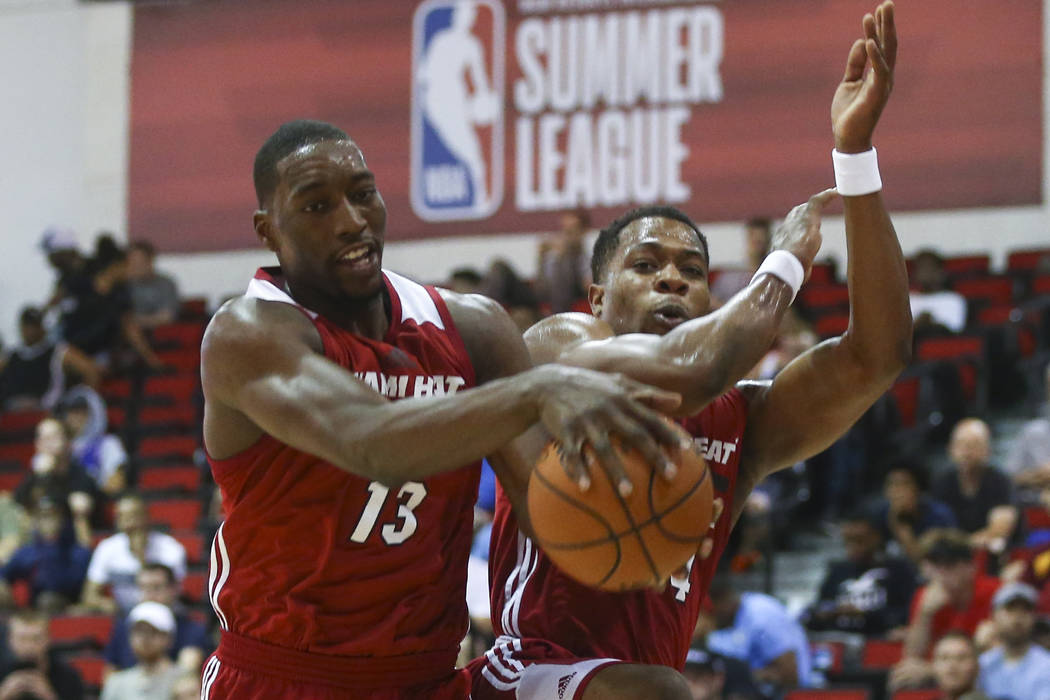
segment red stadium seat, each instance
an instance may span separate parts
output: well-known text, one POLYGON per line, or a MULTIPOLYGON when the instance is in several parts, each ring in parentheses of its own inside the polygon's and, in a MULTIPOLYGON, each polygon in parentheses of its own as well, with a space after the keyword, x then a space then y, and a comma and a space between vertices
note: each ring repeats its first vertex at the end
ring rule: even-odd
POLYGON ((847 312, 842 314, 830 314, 819 317, 814 324, 814 331, 822 338, 827 338, 841 335, 847 330, 850 320, 850 316, 847 312))
POLYGON ((203 572, 188 572, 183 581, 182 589, 183 595, 195 602, 205 600, 207 595, 207 582, 208 574, 203 572))
POLYGON ((145 468, 139 473, 138 486, 140 490, 149 491, 172 489, 181 489, 186 491, 195 492, 199 489, 201 482, 201 470, 194 465, 157 466, 145 468))
POLYGON ((908 377, 899 380, 891 387, 890 392, 894 400, 901 427, 909 428, 916 425, 918 413, 919 396, 922 383, 918 377, 908 377))
POLYGON ((202 507, 199 501, 187 498, 154 501, 148 504, 148 513, 152 522, 165 524, 172 530, 190 530, 195 529, 202 512, 202 507))
POLYGON ((47 416, 47 412, 35 411, 18 411, 4 412, 0 411, 0 433, 6 434, 23 432, 35 429, 36 425, 47 416))
POLYGON ((807 308, 813 309, 834 307, 848 305, 849 299, 848 286, 838 284, 806 284, 800 291, 801 300, 807 308))
POLYGON ((0 444, 0 462, 14 462, 28 465, 35 451, 33 442, 18 442, 20 443, 0 444))
POLYGON ((938 689, 926 689, 906 690, 898 691, 892 695, 891 700, 939 700, 943 697, 938 689))
POLYGON ((863 648, 861 661, 862 667, 872 669, 888 669, 900 662, 903 655, 903 641, 872 639, 867 639, 863 648))
POLYGON ((192 565, 201 564, 204 560, 205 547, 204 536, 200 533, 195 531, 172 532, 172 536, 182 544, 186 551, 188 564, 192 565))
POLYGON ((130 381, 126 379, 108 379, 102 383, 99 393, 108 403, 126 399, 130 397, 132 393, 132 385, 130 381))
POLYGON ((162 347, 191 348, 199 348, 203 336, 204 326, 201 322, 186 321, 162 325, 153 329, 151 336, 155 344, 162 347))
POLYGON ((171 375, 154 376, 147 379, 143 387, 143 397, 148 398, 164 398, 173 403, 180 402, 189 403, 198 391, 200 381, 198 372, 188 372, 171 375))
POLYGON ((784 700, 870 700, 870 694, 867 689, 859 688, 846 688, 840 689, 829 688, 825 689, 805 689, 795 690, 790 692, 784 696, 784 700))
POLYGON ((77 616, 55 617, 50 622, 50 637, 53 642, 63 642, 67 644, 88 644, 101 648, 105 646, 109 640, 113 626, 113 618, 106 616, 77 616))
POLYGON ((137 452, 140 457, 148 458, 155 457, 178 457, 191 461, 198 446, 198 440, 192 436, 178 435, 180 436, 161 436, 144 438, 139 445, 137 452))
POLYGON ((814 667, 824 672, 838 673, 842 671, 844 665, 845 647, 844 642, 826 641, 811 642, 810 646, 814 663, 814 667))
POLYGON ((204 319, 207 315, 207 300, 203 298, 188 298, 181 301, 179 313, 179 317, 190 319, 204 319))
POLYGON ((1013 297, 1014 283, 1012 279, 1004 277, 985 277, 976 279, 958 280, 951 287, 969 301, 981 301, 996 304, 1011 304, 1013 297))
POLYGON ((972 256, 962 256, 944 259, 944 269, 947 274, 952 275, 975 273, 988 273, 990 262, 990 256, 986 255, 974 255, 972 256))
POLYGON ((119 430, 125 425, 126 419, 126 410, 118 406, 111 406, 107 408, 107 420, 109 428, 119 430))
POLYGON ((1024 517, 1025 525, 1027 530, 1050 530, 1050 512, 1045 508, 1037 506, 1027 506, 1024 510, 1024 517))
POLYGON ((1016 251, 1009 254, 1007 268, 1012 271, 1026 271, 1033 270, 1039 266, 1041 262, 1045 260, 1050 261, 1050 249, 1035 249, 1031 250, 1016 251))
POLYGON ((157 356, 163 364, 181 371, 188 371, 200 369, 200 348, 184 348, 180 349, 157 352, 157 356))
POLYGON ((142 426, 165 426, 171 428, 181 428, 185 429, 193 427, 197 421, 197 414, 195 406, 189 403, 184 402, 178 405, 168 406, 145 406, 138 413, 138 423, 142 426))
POLYGON ((830 285, 835 283, 834 274, 835 268, 832 263, 814 263, 811 267, 811 271, 808 283, 816 285, 830 285))
POLYGON ((920 342, 917 348, 916 354, 917 360, 941 360, 963 358, 983 358, 984 352, 984 339, 977 336, 953 336, 947 337, 928 338, 920 342))
POLYGON ((1042 275, 1033 279, 1031 290, 1033 294, 1050 294, 1050 275, 1042 275))
POLYGON ((102 684, 102 677, 105 664, 105 658, 96 654, 77 654, 67 658, 68 663, 73 666, 80 675, 86 686, 93 688, 99 688, 102 684))
POLYGON ((14 490, 22 481, 25 478, 26 474, 20 471, 2 471, 0 474, 0 492, 9 492, 14 490))

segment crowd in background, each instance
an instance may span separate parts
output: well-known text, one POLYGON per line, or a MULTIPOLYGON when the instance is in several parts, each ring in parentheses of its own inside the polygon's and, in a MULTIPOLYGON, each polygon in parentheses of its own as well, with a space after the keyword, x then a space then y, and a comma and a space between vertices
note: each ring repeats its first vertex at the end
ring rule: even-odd
MULTIPOLYGON (((793 688, 845 684, 874 689, 876 699, 906 688, 939 688, 937 697, 1031 700, 1050 696, 1050 423, 1047 309, 1050 296, 1023 290, 1011 298, 1010 329, 1035 329, 1022 357, 994 333, 976 377, 951 357, 936 357, 903 381, 915 380, 918 394, 890 393, 826 453, 766 480, 750 497, 714 583, 685 668, 696 698, 779 698, 793 688), (823 580, 805 605, 789 608, 761 577, 776 550, 793 547, 792 533, 804 529, 837 537, 843 557, 827 559, 823 580), (1031 419, 998 445, 996 416, 1024 411, 1031 419), (875 641, 889 645, 890 660, 876 667, 861 662, 875 641)), ((83 697, 99 684, 103 699, 198 697, 200 666, 217 642, 215 619, 188 582, 206 569, 199 552, 187 553, 187 542, 207 542, 221 518, 221 504, 198 448, 200 396, 193 361, 171 364, 162 347, 171 338, 188 337, 196 352, 207 315, 180 297, 174 280, 154 269, 155 250, 143 240, 122 248, 109 233, 99 234, 89 255, 79 250, 73 232, 49 228, 40 244, 55 274, 52 296, 25 307, 19 318, 19 337, 0 352, 0 476, 8 468, 10 489, 0 494, 0 601, 7 632, 0 635, 0 700, 83 697), (168 464, 160 459, 160 490, 146 487, 147 438, 190 438, 192 474, 185 489, 163 475, 168 464), (55 620, 110 618, 104 637, 85 653, 100 663, 85 683, 81 675, 84 646, 49 641, 55 620), (151 518, 153 499, 172 495, 198 502, 190 533, 151 518), (192 387, 155 407, 146 387, 188 380, 192 387), (36 416, 31 425, 4 426, 12 416, 36 416), (169 419, 139 420, 154 408, 169 419)), ((484 294, 502 303, 523 330, 550 313, 589 310, 589 213, 572 210, 539 246, 536 279, 525 279, 509 260, 495 259, 486 270, 463 267, 439 283, 456 291, 484 294)), ((954 289, 949 262, 930 250, 910 260, 916 344, 964 336, 986 309, 954 289)), ((766 380, 837 327, 846 302, 833 265, 823 265, 817 285, 837 301, 825 304, 804 289, 775 344, 750 376, 766 380)), ((486 524, 493 506, 494 480, 489 470, 482 481, 468 595, 474 627, 465 654, 480 654, 487 641, 486 524)), ((710 284, 715 307, 746 286, 768 250, 772 221, 756 217, 745 225, 747 260, 737 268, 711 271, 710 284)), ((1043 256, 1029 274, 1045 274, 1050 255, 1043 256)))

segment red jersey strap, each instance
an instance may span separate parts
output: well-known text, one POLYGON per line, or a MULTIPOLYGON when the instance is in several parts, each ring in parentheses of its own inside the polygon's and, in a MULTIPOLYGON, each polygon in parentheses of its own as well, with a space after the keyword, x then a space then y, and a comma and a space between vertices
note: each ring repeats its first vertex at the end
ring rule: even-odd
POLYGON ((455 648, 442 651, 386 657, 352 657, 327 655, 300 651, 272 645, 223 630, 217 655, 223 663, 261 674, 266 674, 293 681, 304 681, 351 690, 422 685, 439 681, 448 676, 455 667, 459 649, 455 648))

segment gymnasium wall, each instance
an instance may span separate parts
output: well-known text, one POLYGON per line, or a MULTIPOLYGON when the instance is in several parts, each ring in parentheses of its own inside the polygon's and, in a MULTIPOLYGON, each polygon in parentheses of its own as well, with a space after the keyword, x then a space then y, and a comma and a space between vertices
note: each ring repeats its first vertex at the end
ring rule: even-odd
MULTIPOLYGON (((25 300, 43 298, 51 279, 33 245, 46 224, 74 226, 84 244, 99 227, 156 239, 167 249, 236 248, 227 251, 165 253, 159 265, 177 276, 185 293, 215 298, 241 289, 254 267, 271 259, 255 248, 250 228, 250 160, 255 148, 275 122, 306 111, 354 127, 347 115, 358 115, 346 100, 307 98, 285 85, 240 85, 224 94, 220 90, 230 76, 216 31, 160 34, 176 13, 209 13, 251 7, 273 10, 274 2, 201 3, 169 7, 143 6, 133 40, 131 8, 120 2, 78 5, 71 0, 0 0, 0 56, 7 66, 33 65, 33 72, 15 71, 13 99, 0 106, 0 123, 13 151, 0 188, 9 254, 0 257, 0 329, 10 338, 17 307, 25 300), (201 219, 180 219, 198 194, 214 211, 217 229, 201 229, 201 219), (139 51, 145 30, 184 69, 165 67, 159 52, 139 51), (185 245, 187 231, 199 230, 207 243, 185 245), (130 93, 128 68, 135 46, 134 85, 130 93), (128 224, 127 188, 134 202, 128 224)), ((939 23, 927 16, 904 42, 897 93, 878 134, 887 194, 906 252, 931 244, 950 253, 990 251, 997 262, 1012 248, 1048 244, 1050 219, 1045 201, 1046 3, 1017 1, 1000 4, 994 25, 1003 37, 979 33, 984 23, 959 17, 948 33, 958 45, 946 53, 939 23), (1020 93, 1016 101, 980 92, 987 86, 1020 93), (1034 75, 1026 56, 1043 58, 1034 75), (921 153, 925 144, 935 144, 936 158, 921 153), (988 47, 1001 39, 1009 44, 1000 50, 988 47), (1011 16, 1035 20, 1012 24, 1011 16), (1029 116, 1043 106, 1035 125, 1029 116), (1004 55, 1012 65, 995 64, 1004 55)), ((724 3, 723 98, 692 105, 682 133, 690 153, 682 179, 692 192, 683 206, 705 222, 716 266, 741 258, 737 219, 751 213, 779 213, 830 178, 827 126, 828 81, 833 86, 864 2, 804 2, 816 15, 792 11, 783 24, 754 15, 749 19, 786 43, 772 52, 777 61, 746 50, 733 10, 763 3, 724 3), (740 66, 757 61, 770 70, 797 58, 804 72, 819 76, 819 87, 803 86, 801 96, 765 94, 749 86, 740 66), (730 121, 768 137, 738 140, 709 120, 720 109, 728 110, 730 121), (722 129, 717 149, 708 153, 704 133, 722 129), (704 165, 737 154, 728 173, 704 165), (750 211, 756 191, 767 212, 750 211), (777 109, 792 114, 778 130, 777 109), (744 187, 749 175, 757 171, 755 188, 744 187), (774 111, 749 118, 763 104, 774 111), (755 165, 776 162, 776 170, 755 165), (764 160, 782 144, 773 161, 764 160)), ((508 166, 500 207, 489 217, 450 222, 424 222, 411 201, 410 137, 411 79, 388 74, 411 69, 411 15, 416 3, 382 3, 404 14, 400 39, 368 50, 389 58, 383 89, 395 95, 363 120, 397 123, 358 140, 384 144, 368 152, 392 211, 387 266, 432 281, 460 264, 484 265, 497 255, 508 257, 526 274, 533 274, 536 233, 557 226, 556 207, 536 207, 537 198, 522 200, 515 158, 519 113, 510 94, 518 69, 509 57, 504 108, 508 166), (496 237, 477 234, 499 230, 512 233, 496 237)), ((348 63, 332 27, 318 30, 319 14, 280 33, 271 16, 238 25, 237 66, 254 80, 253 61, 266 70, 265 51, 301 66, 315 50, 332 57, 318 78, 304 81, 316 92, 335 76, 372 85, 367 62, 348 63)), ((841 259, 845 249, 839 217, 830 216, 825 227, 825 252, 841 259)), ((903 21, 949 3, 899 0, 903 21)), ((496 21, 482 10, 477 26, 493 76, 490 28, 496 21)), ((507 2, 507 44, 513 46, 521 2, 507 2)), ((599 209, 599 221, 631 203, 599 209)), ((608 196, 581 184, 582 196, 608 196)), ((315 0, 305 7, 331 8, 334 3, 315 0)), ((372 0, 334 5, 373 6, 372 0)), ((544 157, 534 143, 533 162, 544 157)), ((482 129, 484 148, 494 142, 482 129)), ((332 26, 353 31, 346 21, 332 26)))

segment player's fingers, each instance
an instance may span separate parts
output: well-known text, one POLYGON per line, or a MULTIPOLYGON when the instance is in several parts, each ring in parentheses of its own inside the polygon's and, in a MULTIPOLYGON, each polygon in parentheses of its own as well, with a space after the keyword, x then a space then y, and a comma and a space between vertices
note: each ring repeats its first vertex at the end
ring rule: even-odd
POLYGON ((714 540, 710 537, 705 537, 702 541, 697 551, 697 557, 701 560, 705 560, 712 554, 714 547, 714 540))
MULTIPOLYGON (((665 478, 670 479, 674 477, 677 472, 677 467, 674 462, 655 440, 648 424, 643 423, 634 415, 626 413, 612 418, 614 422, 614 431, 622 440, 626 448, 637 450, 644 458, 646 463, 659 472, 665 478)), ((676 448, 682 438, 677 432, 672 430, 673 439, 677 442, 672 446, 676 448)), ((668 428, 666 420, 658 419, 661 431, 668 428)))
POLYGON ((583 436, 569 438, 558 443, 558 449, 561 463, 568 478, 577 484, 582 492, 589 489, 591 481, 583 451, 583 436))
POLYGON ((627 475, 623 464, 610 441, 610 428, 615 427, 607 424, 600 425, 592 421, 585 421, 584 426, 588 444, 593 453, 597 468, 603 469, 622 497, 628 497, 633 490, 633 485, 627 475))
POLYGON ((680 393, 665 391, 636 381, 622 375, 618 375, 618 381, 627 391, 631 398, 661 413, 672 413, 681 403, 681 397, 680 393))
POLYGON ((724 510, 724 500, 721 498, 715 498, 713 502, 712 515, 711 521, 709 529, 714 529, 724 510))
POLYGON ((872 64, 873 71, 878 78, 885 80, 890 79, 890 68, 882 51, 877 42, 872 39, 868 39, 865 45, 866 53, 872 64))
POLYGON ((838 197, 838 193, 837 188, 833 187, 824 190, 810 197, 808 203, 811 207, 815 206, 820 210, 822 210, 832 201, 838 197))
POLYGON ((877 39, 877 24, 875 16, 871 12, 864 15, 862 22, 862 27, 863 33, 866 39, 877 39))
POLYGON ((888 64, 891 69, 894 67, 897 53, 897 38, 894 15, 895 11, 895 5, 891 2, 886 2, 879 8, 882 10, 880 32, 879 36, 881 45, 888 64))
POLYGON ((858 80, 862 77, 867 58, 865 47, 866 39, 857 39, 852 46, 848 55, 844 77, 844 82, 850 82, 858 80))
POLYGON ((675 451, 692 448, 693 442, 692 437, 677 425, 671 422, 662 415, 641 403, 634 402, 625 407, 629 416, 639 423, 658 444, 670 450, 675 451))

